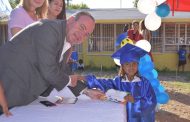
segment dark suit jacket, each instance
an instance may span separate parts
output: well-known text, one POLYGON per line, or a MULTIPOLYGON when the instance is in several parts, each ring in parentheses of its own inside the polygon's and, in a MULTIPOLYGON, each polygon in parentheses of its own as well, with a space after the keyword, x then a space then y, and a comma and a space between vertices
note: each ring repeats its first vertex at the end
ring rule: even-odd
MULTIPOLYGON (((36 99, 40 95, 50 87, 55 88, 59 91, 65 87, 69 83, 69 78, 68 74, 70 74, 69 70, 67 70, 70 66, 66 63, 67 55, 67 51, 64 55, 62 62, 59 62, 59 60, 62 50, 64 44, 65 36, 66 21, 60 20, 53 20, 55 21, 47 20, 41 20, 43 21, 36 22, 28 26, 20 32, 14 36, 11 40, 1 47, 0 48, 0 80, 2 83, 5 90, 5 94, 7 98, 9 107, 24 105, 29 103, 36 99)), ((80 85, 75 89, 77 90, 72 89, 77 96, 81 90, 86 86, 84 84, 80 85)))

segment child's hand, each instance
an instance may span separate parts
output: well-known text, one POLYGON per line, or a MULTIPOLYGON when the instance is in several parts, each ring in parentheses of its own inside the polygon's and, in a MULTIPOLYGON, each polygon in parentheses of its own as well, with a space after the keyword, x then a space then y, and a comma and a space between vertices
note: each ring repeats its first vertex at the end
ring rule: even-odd
POLYGON ((12 114, 8 109, 8 107, 3 107, 3 113, 4 113, 6 117, 12 116, 12 114))
POLYGON ((96 89, 85 89, 83 93, 92 99, 102 100, 101 99, 102 97, 106 95, 101 91, 96 89))
POLYGON ((98 98, 103 101, 107 100, 107 96, 105 95, 103 95, 98 98))
POLYGON ((130 94, 124 97, 126 103, 129 102, 134 103, 134 99, 133 96, 131 96, 130 94))

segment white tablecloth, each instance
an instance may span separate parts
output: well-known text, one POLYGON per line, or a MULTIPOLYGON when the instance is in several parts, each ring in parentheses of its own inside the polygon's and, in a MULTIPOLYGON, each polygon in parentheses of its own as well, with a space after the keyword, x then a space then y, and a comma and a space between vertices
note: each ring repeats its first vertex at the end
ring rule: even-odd
MULTIPOLYGON (((57 104, 57 106, 51 107, 47 107, 39 103, 39 99, 30 104, 26 106, 18 107, 13 108, 11 111, 13 114, 13 116, 7 118, 4 115, 0 116, 0 122, 126 122, 126 113, 125 106, 121 104, 105 101, 92 100, 85 96, 86 95, 81 95, 76 103, 77 104, 57 104)), ((51 96, 55 96, 55 92, 52 93, 51 96)), ((68 98, 68 95, 64 95, 67 96, 68 98)))

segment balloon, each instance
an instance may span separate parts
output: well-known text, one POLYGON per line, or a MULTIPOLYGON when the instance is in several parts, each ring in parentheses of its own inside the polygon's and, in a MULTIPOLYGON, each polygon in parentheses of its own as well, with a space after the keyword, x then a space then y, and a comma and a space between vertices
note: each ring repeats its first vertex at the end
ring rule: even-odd
POLYGON ((128 44, 133 44, 133 41, 131 39, 127 38, 126 38, 122 40, 121 42, 121 46, 122 48, 125 44, 130 43, 128 44))
POLYGON ((160 93, 157 87, 153 87, 156 97, 160 94, 160 93))
POLYGON ((154 0, 139 0, 137 4, 137 7, 140 12, 144 14, 149 14, 154 12, 156 8, 156 1, 154 0))
POLYGON ((148 30, 154 31, 158 29, 161 25, 161 19, 154 11, 154 13, 147 15, 145 19, 145 25, 148 30))
POLYGON ((139 69, 140 74, 145 74, 145 73, 153 70, 154 66, 155 65, 151 62, 140 62, 139 65, 138 69, 139 69))
POLYGON ((158 76, 158 74, 156 70, 154 68, 151 72, 152 74, 154 79, 156 79, 158 76))
MULTIPOLYGON (((157 79, 153 79, 151 80, 150 81, 150 82, 153 88, 155 88, 159 86, 160 84, 159 80, 157 79)), ((159 92, 159 91, 158 90, 158 92, 159 92)))
POLYGON ((157 5, 159 5, 165 2, 167 0, 156 0, 157 5))
POLYGON ((158 74, 156 70, 154 69, 149 71, 147 70, 140 73, 142 75, 150 81, 157 78, 158 76, 158 74))
POLYGON ((125 33, 119 34, 116 40, 115 45, 115 46, 119 46, 121 44, 122 40, 126 38, 128 34, 127 33, 126 31, 125 33))
POLYGON ((151 47, 150 43, 146 40, 140 40, 136 42, 135 46, 139 47, 143 49, 148 52, 150 52, 151 48, 151 47))
POLYGON ((148 71, 142 73, 142 75, 147 79, 150 81, 150 80, 154 79, 154 78, 151 72, 146 72, 148 71))
POLYGON ((165 92, 165 90, 164 86, 160 85, 158 87, 159 92, 165 92))
POLYGON ((158 6, 157 6, 156 10, 156 14, 161 17, 165 17, 169 15, 170 11, 170 7, 166 4, 164 4, 166 3, 162 4, 158 6))
POLYGON ((115 63, 116 64, 119 66, 121 66, 120 61, 121 60, 115 58, 113 59, 115 63))
POLYGON ((152 62, 151 59, 151 57, 147 54, 139 59, 141 60, 139 61, 148 62, 152 62))
POLYGON ((157 102, 161 104, 165 104, 168 103, 169 99, 169 95, 168 94, 164 92, 165 93, 159 93, 157 97, 157 102))

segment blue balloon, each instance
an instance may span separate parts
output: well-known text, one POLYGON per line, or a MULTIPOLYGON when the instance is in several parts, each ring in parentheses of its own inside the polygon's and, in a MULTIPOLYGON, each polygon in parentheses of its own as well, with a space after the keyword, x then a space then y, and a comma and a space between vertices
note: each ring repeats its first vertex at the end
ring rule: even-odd
POLYGON ((153 69, 149 71, 148 70, 144 72, 141 72, 140 75, 144 76, 146 78, 150 81, 154 79, 157 79, 158 75, 157 71, 154 69, 153 69))
POLYGON ((158 87, 159 92, 165 92, 165 90, 164 86, 160 85, 158 87))
POLYGON ((153 70, 154 69, 154 65, 153 62, 139 62, 139 67, 138 67, 140 75, 141 74, 146 74, 144 73, 149 72, 153 70))
POLYGON ((153 87, 156 97, 160 94, 159 89, 158 91, 158 87, 153 87))
POLYGON ((156 79, 158 76, 158 74, 156 70, 154 69, 150 72, 153 74, 153 78, 156 79))
POLYGON ((169 15, 170 11, 170 7, 166 4, 164 3, 162 4, 158 6, 157 6, 156 10, 156 14, 161 17, 165 17, 169 15))
POLYGON ((148 62, 152 62, 151 59, 151 57, 147 54, 139 59, 141 60, 139 61, 148 62))
MULTIPOLYGON (((157 79, 153 79, 151 80, 150 81, 150 82, 153 88, 155 88, 159 86, 160 85, 160 81, 157 79)), ((158 92, 159 92, 159 91, 158 90, 158 92)))
POLYGON ((140 74, 150 81, 153 79, 154 79, 153 74, 150 72, 143 72, 143 74, 140 74))
POLYGON ((168 103, 169 99, 169 95, 168 94, 164 92, 165 93, 162 93, 158 94, 157 98, 157 102, 161 104, 165 104, 168 103))
POLYGON ((122 40, 126 38, 128 34, 127 33, 126 31, 125 33, 119 34, 116 40, 115 45, 115 46, 119 46, 121 44, 122 40))

